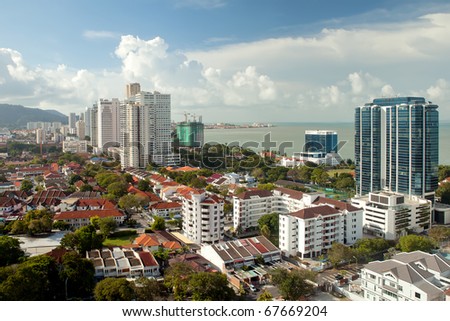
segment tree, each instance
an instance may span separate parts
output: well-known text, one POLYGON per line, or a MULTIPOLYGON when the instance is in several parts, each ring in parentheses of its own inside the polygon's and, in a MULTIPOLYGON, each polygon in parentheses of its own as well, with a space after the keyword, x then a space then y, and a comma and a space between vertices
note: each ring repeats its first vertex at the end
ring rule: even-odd
POLYGON ((436 191, 436 196, 440 198, 441 203, 448 204, 450 204, 450 183, 448 182, 445 183, 440 185, 438 189, 436 191))
POLYGON ((333 242, 331 249, 328 250, 328 258, 331 264, 335 267, 336 267, 342 262, 348 261, 352 259, 353 255, 354 255, 352 249, 348 247, 341 243, 335 242, 334 244, 333 242))
POLYGON ((271 293, 266 290, 268 289, 265 289, 260 295, 257 299, 257 301, 273 301, 273 297, 271 293))
POLYGON ((278 242, 279 232, 279 214, 277 213, 273 213, 269 214, 266 214, 262 216, 258 219, 258 226, 260 231, 264 236, 264 234, 269 235, 269 240, 277 246, 279 241, 278 242), (268 226, 266 227, 263 226, 268 226))
POLYGON ((296 178, 305 183, 307 183, 311 182, 311 179, 313 168, 305 165, 303 166, 301 166, 297 171, 297 173, 296 178))
POLYGON ((96 174, 95 178, 99 186, 103 188, 107 188, 110 184, 114 183, 119 182, 125 183, 124 179, 121 176, 114 173, 107 171, 109 172, 101 172, 97 174, 96 174))
POLYGON ((252 170, 251 175, 252 176, 256 178, 258 180, 260 180, 264 178, 265 177, 265 173, 264 173, 263 169, 259 168, 256 168, 252 170))
POLYGON ((94 296, 95 300, 100 301, 130 301, 135 299, 135 293, 133 285, 125 279, 121 278, 106 278, 96 284, 94 291, 94 296))
POLYGON ((39 255, 28 259, 28 260, 18 265, 14 273, 9 275, 5 281, 0 284, 0 300, 25 301, 41 301, 60 300, 64 298, 63 291, 64 287, 60 279, 56 261, 52 257, 45 255, 39 255))
POLYGON ((86 192, 93 191, 93 187, 92 186, 88 184, 85 184, 80 187, 80 192, 86 192))
POLYGON ((83 298, 91 296, 93 290, 95 285, 94 277, 95 271, 93 264, 91 261, 82 257, 77 252, 67 252, 62 259, 62 268, 60 273, 60 277, 64 282, 66 299, 75 297, 76 298, 83 298))
POLYGON ((154 216, 153 218, 154 220, 152 226, 151 224, 151 229, 155 231, 160 230, 165 230, 166 228, 165 223, 165 219, 159 216, 154 216))
POLYGON ((278 286, 281 294, 285 300, 298 300, 302 297, 312 293, 313 287, 307 280, 309 280, 310 275, 306 275, 304 271, 295 269, 290 271, 284 269, 278 268, 271 273, 274 285, 278 286))
POLYGON ((258 184, 257 187, 258 189, 263 190, 271 191, 277 187, 273 184, 271 183, 267 183, 265 184, 258 184))
POLYGON ((150 184, 147 180, 143 179, 145 180, 139 180, 137 187, 140 190, 145 192, 150 190, 150 184))
POLYGON ((192 295, 192 300, 197 301, 229 301, 234 299, 235 295, 234 291, 228 286, 228 281, 225 275, 221 273, 202 272, 198 272, 191 275, 189 279, 188 290, 192 295))
POLYGON ((82 180, 82 177, 80 175, 76 174, 71 174, 68 181, 69 185, 72 185, 76 183, 77 181, 82 180))
POLYGON ((436 244, 440 244, 450 238, 450 228, 445 226, 436 226, 431 228, 430 228, 428 232, 428 236, 433 239, 436 243, 436 244))
POLYGON ((403 252, 423 251, 430 253, 436 246, 435 242, 431 238, 424 236, 411 234, 400 237, 398 243, 398 248, 403 252))
POLYGON ((29 192, 33 189, 33 183, 28 179, 24 179, 21 184, 20 190, 22 191, 29 192))
POLYGON ((67 223, 63 221, 55 221, 53 224, 52 228, 58 230, 62 231, 71 229, 70 228, 70 224, 67 223))
POLYGON ((170 266, 165 272, 164 283, 169 290, 173 291, 175 300, 183 300, 187 298, 188 292, 188 282, 189 278, 194 272, 193 268, 185 263, 181 261, 180 263, 176 263, 170 266))
POLYGON ((127 194, 127 183, 126 183, 122 181, 118 181, 110 184, 107 186, 107 193, 113 196, 117 199, 121 197, 126 194, 127 194))
POLYGON ((123 175, 123 179, 128 183, 132 183, 133 181, 133 177, 132 175, 128 173, 124 173, 123 175))
POLYGON ((242 193, 248 190, 244 187, 242 186, 235 189, 235 195, 241 194, 242 193))
POLYGON ((388 241, 382 238, 364 238, 357 240, 354 246, 354 255, 358 257, 359 262, 368 262, 374 259, 376 255, 379 255, 393 246, 393 242, 388 241))
POLYGON ((100 218, 98 223, 100 231, 104 236, 105 237, 106 237, 112 232, 114 232, 117 227, 117 223, 115 219, 112 217, 106 217, 104 218, 100 218))
POLYGON ((41 233, 47 233, 51 232, 53 224, 53 213, 46 209, 40 210, 31 210, 27 212, 22 221, 17 220, 13 223, 11 231, 12 234, 19 234, 26 233, 30 235, 33 235, 41 233))
POLYGON ((168 298, 168 294, 165 284, 154 279, 150 279, 142 277, 135 281, 135 287, 136 299, 140 301, 161 301, 168 298))
POLYGON ((7 236, 0 236, 0 267, 9 265, 14 264, 20 261, 20 259, 24 257, 24 251, 20 247, 20 241, 15 238, 7 236))
POLYGON ((132 194, 127 194, 120 197, 120 198, 118 202, 119 207, 127 211, 131 210, 132 208, 136 208, 142 205, 142 198, 140 198, 136 195, 132 194))
POLYGON ((229 203, 225 203, 224 206, 224 214, 232 214, 233 212, 233 204, 229 203))
POLYGON ((97 234, 96 228, 92 225, 88 225, 80 228, 73 232, 66 233, 61 240, 60 243, 62 247, 78 251, 82 256, 88 251, 93 249, 97 249, 102 247, 103 240, 103 236, 101 234, 97 234))
POLYGON ((322 185, 326 183, 329 179, 329 177, 327 173, 323 168, 319 167, 317 167, 312 171, 311 178, 312 181, 319 185, 322 185))

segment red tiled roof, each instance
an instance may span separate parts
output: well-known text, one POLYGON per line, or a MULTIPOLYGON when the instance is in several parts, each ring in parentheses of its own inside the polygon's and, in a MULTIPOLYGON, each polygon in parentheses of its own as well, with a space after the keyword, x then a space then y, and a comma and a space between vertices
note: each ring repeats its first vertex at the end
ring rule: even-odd
POLYGON ((118 210, 114 209, 109 209, 111 210, 94 210, 76 211, 72 211, 62 212, 55 215, 54 218, 55 220, 74 219, 90 218, 96 216, 100 218, 111 217, 120 217, 124 216, 124 214, 118 210))
POLYGON ((133 186, 129 186, 127 192, 128 190, 128 193, 140 195, 144 197, 148 197, 149 198, 149 202, 153 203, 154 202, 161 202, 162 200, 162 199, 153 193, 149 192, 145 192, 138 189, 133 186))
POLYGON ((360 209, 348 203, 333 199, 324 197, 319 197, 312 203, 315 204, 327 204, 333 207, 342 211, 345 210, 352 212, 359 211, 360 209))
POLYGON ((175 202, 161 202, 156 204, 155 204, 150 207, 153 209, 159 210, 162 209, 180 208, 181 208, 182 204, 175 202))
POLYGON ((116 205, 111 201, 107 199, 99 198, 93 198, 91 199, 79 199, 77 203, 78 208, 79 207, 99 207, 103 209, 103 210, 110 209, 115 209, 116 205))
POLYGON ((163 242, 162 245, 164 248, 174 250, 181 249, 182 247, 178 242, 172 241, 166 241, 168 242, 163 242))
POLYGON ((151 253, 146 251, 140 251, 142 252, 138 252, 140 257, 142 261, 144 266, 159 266, 159 265, 151 253))
POLYGON ((295 212, 289 213, 289 215, 300 218, 304 219, 308 219, 316 217, 320 215, 325 216, 339 214, 339 211, 336 209, 327 205, 323 205, 321 206, 316 206, 308 208, 303 209, 295 212))
POLYGON ((274 190, 281 192, 282 194, 286 194, 290 196, 290 198, 298 199, 302 199, 303 197, 303 192, 294 190, 292 189, 281 187, 277 188, 274 190))
POLYGON ((236 195, 237 198, 244 199, 244 200, 249 199, 252 197, 257 196, 261 198, 263 197, 267 197, 272 196, 272 192, 271 191, 263 190, 253 190, 249 191, 246 191, 236 195))
POLYGON ((147 234, 140 234, 134 241, 134 243, 143 246, 150 246, 148 247, 154 246, 158 246, 161 244, 151 236, 147 234))

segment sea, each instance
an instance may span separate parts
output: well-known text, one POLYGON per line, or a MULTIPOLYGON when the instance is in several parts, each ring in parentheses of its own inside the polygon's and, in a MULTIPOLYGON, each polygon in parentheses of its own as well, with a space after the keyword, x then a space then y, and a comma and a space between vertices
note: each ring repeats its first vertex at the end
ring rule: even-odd
MULTIPOLYGON (((216 143, 229 144, 249 147, 256 151, 261 151, 266 148, 262 146, 274 146, 269 149, 277 152, 281 150, 288 156, 292 156, 292 154, 303 150, 305 130, 329 130, 337 132, 340 149, 339 154, 344 159, 350 159, 354 160, 354 123, 299 123, 281 122, 279 123, 271 123, 272 127, 243 128, 231 129, 205 129, 204 133, 205 139, 205 143, 216 143)), ((440 122, 439 151, 439 164, 450 165, 450 121, 446 122, 440 122)))

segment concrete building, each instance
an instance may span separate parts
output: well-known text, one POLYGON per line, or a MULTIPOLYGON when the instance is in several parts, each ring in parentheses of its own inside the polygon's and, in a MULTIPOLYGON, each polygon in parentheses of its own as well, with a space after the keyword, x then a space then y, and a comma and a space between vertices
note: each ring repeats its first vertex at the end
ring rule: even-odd
POLYGON ((84 140, 85 136, 86 136, 85 129, 85 124, 84 120, 80 120, 76 122, 76 133, 78 137, 80 140, 84 140))
POLYGON ((222 272, 225 273, 235 270, 240 269, 245 265, 250 266, 255 264, 258 257, 262 257, 265 263, 281 261, 281 253, 279 249, 263 236, 258 236, 256 237, 248 238, 225 242, 221 242, 217 244, 202 246, 201 251, 201 255, 210 262, 222 272))
POLYGON ((427 200, 416 197, 409 197, 403 194, 388 192, 379 192, 375 193, 370 193, 366 196, 352 198, 352 204, 363 209, 363 226, 364 232, 390 240, 394 240, 407 233, 407 230, 412 230, 419 233, 430 228, 431 224, 431 202, 427 200))
POLYGON ((41 144, 45 142, 45 133, 43 129, 42 128, 38 128, 35 130, 36 136, 36 144, 41 144))
POLYGON ((77 229, 83 226, 91 225, 90 220, 91 218, 97 216, 100 218, 110 217, 114 218, 118 225, 122 225, 125 219, 125 214, 120 211, 116 209, 109 209, 105 210, 89 210, 71 211, 63 212, 55 214, 54 219, 56 221, 62 221, 70 225, 71 228, 77 229))
POLYGON ((120 120, 123 130, 121 134, 121 143, 122 147, 121 160, 123 168, 130 167, 141 168, 145 168, 147 164, 152 162, 161 165, 176 165, 180 163, 180 155, 172 153, 171 122, 171 99, 169 94, 162 94, 158 92, 147 92, 141 91, 130 98, 122 105, 120 113, 120 120))
POLYGON ((92 109, 91 107, 89 111, 90 113, 89 120, 90 118, 90 131, 89 129, 91 140, 91 144, 93 147, 97 147, 98 143, 98 108, 97 104, 93 104, 92 109))
POLYGON ((271 191, 261 190, 257 190, 255 191, 246 191, 233 197, 233 225, 235 230, 240 230, 244 231, 252 227, 257 227, 258 225, 257 221, 264 215, 272 212, 272 202, 273 196, 271 191))
POLYGON ((432 200, 434 199, 434 193, 438 186, 439 136, 439 123, 438 106, 427 101, 422 97, 396 97, 394 98, 379 98, 355 109, 355 157, 356 191, 357 195, 364 195, 386 189, 395 192, 402 193, 408 196, 418 196, 432 200))
POLYGON ((75 123, 76 125, 77 118, 75 113, 70 113, 68 118, 68 122, 69 128, 75 128, 75 123))
POLYGON ((132 278, 134 279, 142 277, 156 277, 160 276, 160 267, 150 251, 136 251, 132 249, 122 249, 118 247, 111 248, 113 249, 104 248, 100 250, 96 249, 87 252, 85 257, 93 263, 95 270, 95 277, 103 278, 104 277, 119 277, 132 278))
POLYGON ((140 84, 138 83, 130 83, 126 85, 126 98, 128 99, 138 94, 141 90, 140 84))
POLYGON ((437 254, 430 254, 419 251, 397 254, 392 259, 384 261, 375 261, 365 265, 361 272, 361 287, 364 298, 371 301, 446 301, 445 291, 450 288, 450 261, 437 254))
POLYGON ((87 141, 85 140, 64 140, 63 143, 63 152, 78 153, 87 153, 87 141))
POLYGON ((358 239, 362 238, 362 210, 346 203, 326 198, 322 196, 312 197, 312 202, 305 202, 306 207, 298 211, 288 213, 280 214, 279 223, 279 247, 285 255, 298 256, 302 258, 307 258, 318 257, 332 247, 332 243, 337 242, 349 245, 354 244, 358 239))
POLYGON ((197 244, 209 244, 216 243, 222 240, 224 236, 224 214, 223 209, 224 205, 224 201, 215 195, 209 195, 203 190, 199 190, 191 188, 180 188, 177 193, 182 201, 182 210, 183 232, 186 237, 197 244))
POLYGON ((203 146, 204 142, 204 124, 200 122, 194 121, 188 121, 177 124, 176 129, 180 147, 199 147, 203 146))
POLYGON ((99 99, 98 104, 97 127, 97 146, 100 151, 106 151, 108 147, 118 146, 120 141, 120 126, 119 113, 120 103, 118 99, 114 98, 112 100, 104 99, 99 99))

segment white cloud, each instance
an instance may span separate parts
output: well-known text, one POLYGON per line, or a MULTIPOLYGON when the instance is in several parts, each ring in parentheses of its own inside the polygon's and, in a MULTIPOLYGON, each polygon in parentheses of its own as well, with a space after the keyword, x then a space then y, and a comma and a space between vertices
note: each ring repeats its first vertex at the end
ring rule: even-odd
MULTIPOLYGON (((0 98, 2 102, 21 103, 29 106, 50 107, 60 107, 62 112, 79 111, 99 98, 123 98, 126 82, 139 82, 144 90, 156 90, 171 94, 174 114, 187 109, 203 114, 205 121, 314 121, 319 110, 321 119, 332 121, 353 121, 353 107, 368 102, 373 98, 398 95, 422 95, 443 107, 450 103, 450 66, 447 61, 450 54, 450 14, 432 14, 413 21, 384 25, 367 26, 360 28, 325 29, 318 34, 310 37, 268 39, 260 41, 225 46, 208 51, 186 52, 171 50, 168 43, 161 37, 145 40, 133 35, 122 36, 113 54, 122 68, 118 71, 105 71, 77 70, 65 65, 44 68, 28 66, 25 59, 20 52, 6 48, 0 49, 0 98)), ((441 118, 450 120, 450 112, 442 107, 441 118)))
POLYGON ((118 38, 119 35, 116 33, 111 31, 97 30, 87 30, 83 32, 83 36, 88 39, 105 39, 103 38, 109 39, 118 38))

